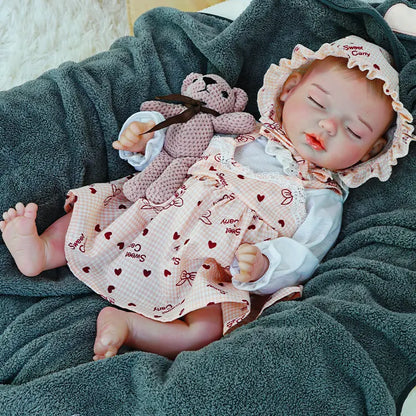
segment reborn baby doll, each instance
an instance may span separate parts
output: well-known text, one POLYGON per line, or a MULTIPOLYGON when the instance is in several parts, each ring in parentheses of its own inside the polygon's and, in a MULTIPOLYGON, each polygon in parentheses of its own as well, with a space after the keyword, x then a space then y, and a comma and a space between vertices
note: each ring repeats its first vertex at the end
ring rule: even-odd
MULTIPOLYGON (((240 136, 215 136, 201 158, 189 168, 190 177, 176 193, 162 205, 153 205, 143 197, 132 203, 121 192, 127 178, 104 184, 95 184, 70 191, 65 207, 67 213, 39 236, 35 224, 37 205, 19 203, 8 211, 0 225, 4 240, 22 273, 33 276, 45 270, 67 264, 75 275, 111 303, 123 308, 107 307, 98 316, 94 360, 112 356, 124 345, 174 358, 181 351, 198 349, 219 338, 248 316, 257 315, 274 302, 301 293, 300 284, 307 280, 336 239, 340 228, 343 202, 349 187, 358 187, 373 176, 387 181, 398 158, 406 155, 413 136, 412 116, 399 100, 398 74, 390 64, 387 51, 354 35, 329 44, 325 44, 315 52, 301 45, 296 46, 290 59, 282 59, 268 70, 258 96, 261 130, 240 136), (261 295, 260 308, 251 310, 253 295, 261 295), (393 119, 396 125, 386 134, 393 119)), ((148 126, 137 133, 136 143, 149 142, 148 126)), ((118 140, 125 143, 125 135, 118 140)))

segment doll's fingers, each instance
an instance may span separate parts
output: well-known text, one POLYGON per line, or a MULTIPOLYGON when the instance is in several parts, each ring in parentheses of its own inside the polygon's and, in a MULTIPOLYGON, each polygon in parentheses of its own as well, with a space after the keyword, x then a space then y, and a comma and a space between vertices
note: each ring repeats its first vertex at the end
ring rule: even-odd
POLYGON ((241 275, 244 280, 239 281, 249 281, 250 279, 253 266, 255 259, 255 253, 251 253, 251 245, 246 244, 240 246, 236 252, 236 256, 241 275))
POLYGON ((142 143, 146 143, 151 139, 154 137, 154 132, 152 132, 146 133, 156 124, 153 122, 150 122, 146 123, 142 123, 143 125, 139 128, 135 130, 136 129, 129 129, 126 133, 127 138, 131 140, 133 144, 142 143))
POLYGON ((116 143, 113 147, 117 149, 118 150, 122 150, 134 152, 140 152, 146 147, 142 145, 141 145, 139 140, 133 142, 124 138, 120 137, 117 144, 116 143))
POLYGON ((248 282, 252 280, 253 264, 244 262, 239 262, 239 266, 240 272, 237 279, 238 280, 242 282, 248 282))
POLYGON ((234 276, 234 279, 240 282, 247 283, 245 282, 250 282, 251 278, 251 274, 243 272, 234 276))
POLYGON ((130 148, 124 145, 119 141, 116 141, 112 143, 113 148, 117 150, 129 150, 130 148))
POLYGON ((129 150, 119 141, 115 141, 112 143, 112 147, 117 150, 129 150))
POLYGON ((127 146, 131 146, 136 144, 141 140, 140 136, 135 134, 135 133, 128 129, 126 129, 120 136, 119 140, 123 145, 127 146))
POLYGON ((154 127, 156 123, 154 121, 150 120, 146 122, 133 122, 128 126, 128 130, 132 132, 133 134, 137 135, 141 135, 145 133, 153 127, 154 127))
POLYGON ((260 251, 257 246, 256 246, 252 244, 244 243, 240 245, 237 251, 240 255, 247 254, 254 255, 254 256, 260 251))
POLYGON ((235 255, 236 255, 237 259, 241 258, 239 257, 245 255, 250 252, 251 249, 249 248, 252 246, 246 243, 242 243, 238 248, 235 255))
POLYGON ((239 264, 243 264, 252 265, 255 259, 255 254, 251 253, 239 253, 238 256, 236 255, 239 264))

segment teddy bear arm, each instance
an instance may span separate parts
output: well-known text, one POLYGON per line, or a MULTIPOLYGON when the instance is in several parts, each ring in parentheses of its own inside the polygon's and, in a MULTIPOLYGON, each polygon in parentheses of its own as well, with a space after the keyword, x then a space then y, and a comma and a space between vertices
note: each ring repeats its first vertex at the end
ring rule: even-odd
POLYGON ((216 133, 229 134, 244 134, 252 132, 255 128, 256 122, 255 118, 250 114, 246 112, 237 112, 233 113, 227 113, 214 118, 213 123, 214 129, 216 133))
POLYGON ((162 114, 166 118, 179 114, 184 111, 185 107, 179 104, 166 103, 159 101, 154 100, 150 101, 146 101, 141 104, 140 111, 156 111, 162 114))

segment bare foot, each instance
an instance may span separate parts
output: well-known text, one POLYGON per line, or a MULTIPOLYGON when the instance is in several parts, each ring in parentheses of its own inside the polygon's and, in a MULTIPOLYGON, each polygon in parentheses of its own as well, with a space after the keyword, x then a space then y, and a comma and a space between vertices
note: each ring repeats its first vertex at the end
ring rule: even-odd
POLYGON ((129 334, 128 319, 127 312, 111 307, 105 307, 100 313, 97 319, 97 333, 94 348, 94 355, 93 360, 97 361, 98 360, 111 357, 116 355, 120 347, 125 344, 129 334))
POLYGON ((35 222, 36 219, 38 206, 34 203, 30 203, 26 206, 19 202, 15 208, 11 208, 3 214, 4 221, 0 221, 0 229, 2 233, 3 239, 6 245, 13 257, 19 270, 26 276, 35 276, 43 271, 46 263, 45 250, 45 244, 38 234, 35 222))
POLYGON ((138 350, 155 353, 172 359, 182 351, 199 349, 218 339, 222 336, 222 313, 220 305, 210 305, 210 306, 188 313, 183 320, 178 319, 171 322, 162 322, 153 320, 134 312, 128 312, 111 307, 104 308, 100 313, 97 320, 97 333, 94 348, 95 355, 93 359, 98 360, 115 356, 121 346, 125 345, 138 350))
MULTIPOLYGON (((124 345, 135 348, 133 349, 159 353, 152 346, 154 339, 154 327, 164 328, 166 324, 154 321, 137 313, 124 311, 113 307, 106 307, 100 313, 97 319, 97 333, 94 348, 94 361, 115 356, 120 348, 124 345)), ((163 341, 158 336, 157 342, 163 341)))

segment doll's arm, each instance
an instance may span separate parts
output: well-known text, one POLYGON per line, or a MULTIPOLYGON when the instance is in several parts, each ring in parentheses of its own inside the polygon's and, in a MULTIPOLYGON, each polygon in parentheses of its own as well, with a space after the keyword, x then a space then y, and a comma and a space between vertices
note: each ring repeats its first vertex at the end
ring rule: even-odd
POLYGON ((155 126, 155 122, 152 120, 148 120, 146 121, 133 121, 129 124, 122 131, 119 135, 118 140, 113 142, 112 145, 114 149, 119 150, 128 151, 134 153, 144 153, 148 142, 155 134, 152 132, 146 133, 155 126))
MULTIPOLYGON (((308 190, 307 195, 307 201, 308 213, 306 218, 292 238, 284 237, 256 244, 261 253, 267 257, 270 263, 268 269, 256 282, 240 282, 234 277, 232 281, 235 287, 262 295, 273 293, 282 288, 300 284, 309 279, 322 259, 335 241, 339 233, 342 215, 342 198, 329 190, 308 190)), ((231 267, 231 273, 236 276, 239 272, 237 259, 231 267)))
MULTIPOLYGON (((153 137, 149 140, 146 141, 146 146, 144 150, 144 154, 130 151, 131 150, 119 150, 119 155, 121 159, 125 160, 138 171, 142 171, 145 167, 149 165, 154 158, 158 155, 163 147, 166 129, 162 129, 153 133, 153 137)), ((147 123, 151 120, 154 125, 164 121, 164 117, 158 112, 145 111, 136 113, 129 117, 123 125, 119 135, 119 142, 123 133, 131 124, 136 122, 143 123, 147 123)), ((113 147, 117 147, 113 143, 113 147)))
POLYGON ((178 104, 167 103, 159 101, 154 100, 152 101, 146 101, 141 104, 140 111, 156 111, 162 114, 166 118, 174 116, 186 110, 185 106, 178 104))
POLYGON ((251 114, 244 112, 238 112, 234 113, 228 113, 218 116, 213 119, 213 126, 216 133, 233 134, 246 134, 251 132, 254 130, 256 123, 255 118, 251 114))

